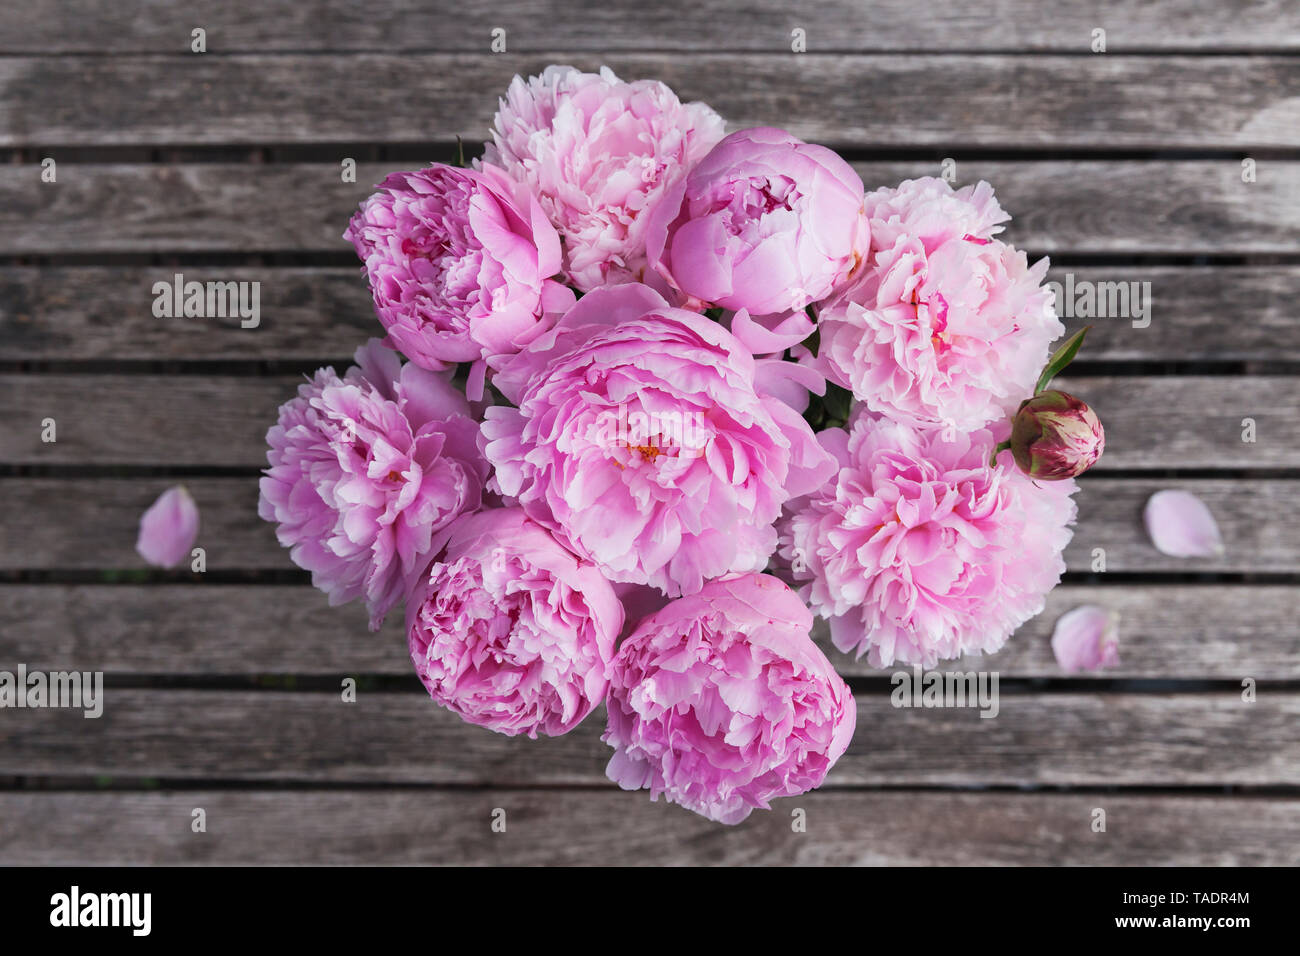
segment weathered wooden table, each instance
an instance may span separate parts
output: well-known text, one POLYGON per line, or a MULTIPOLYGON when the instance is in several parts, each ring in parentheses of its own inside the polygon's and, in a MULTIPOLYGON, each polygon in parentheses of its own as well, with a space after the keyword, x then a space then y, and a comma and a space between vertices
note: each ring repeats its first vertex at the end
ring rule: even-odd
POLYGON ((0 710, 0 862, 879 863, 1296 863, 1300 814, 1300 633, 1300 416, 1300 7, 1285 0, 1227 5, 1197 0, 1060 5, 1014 0, 971 5, 916 0, 651 4, 620 0, 591 5, 320 0, 314 3, 31 0, 0 9, 0 268, 0 670, 104 670, 108 689, 101 719, 66 710, 0 710), (357 607, 332 612, 255 514, 264 432, 303 373, 347 358, 377 328, 352 250, 339 238, 352 208, 387 171, 453 157, 455 136, 479 143, 508 79, 554 61, 664 79, 686 99, 706 99, 736 127, 773 124, 844 150, 871 187, 951 168, 961 184, 987 177, 1016 219, 1006 235, 1035 256, 1051 254, 1054 281, 1151 283, 1150 316, 1101 318, 1069 379, 1104 415, 1107 455, 1083 483, 1067 578, 1043 613, 994 658, 954 666, 1001 673, 1001 713, 891 708, 889 676, 836 655, 860 701, 857 739, 823 788, 729 829, 608 784, 598 716, 560 740, 511 740, 468 726, 431 704, 412 675, 399 626, 371 636, 357 607), (147 571, 133 550, 138 515, 164 488, 183 480, 201 505, 205 573, 147 571), (1139 521, 1146 497, 1165 486, 1195 490, 1216 513, 1228 546, 1222 559, 1178 560, 1155 552, 1139 521), (1122 612, 1122 666, 1102 674, 1063 679, 1047 644, 1054 618, 1085 600, 1122 612), (261 282, 261 320, 155 318, 153 285, 185 279, 261 282), (358 701, 342 702, 343 678, 358 680, 358 701), (491 830, 494 808, 507 810, 506 833, 491 830), (358 162, 356 183, 342 181, 344 159, 358 162), (192 832, 193 810, 205 809, 206 833, 192 832), (806 810, 807 832, 791 827, 794 808, 806 810))

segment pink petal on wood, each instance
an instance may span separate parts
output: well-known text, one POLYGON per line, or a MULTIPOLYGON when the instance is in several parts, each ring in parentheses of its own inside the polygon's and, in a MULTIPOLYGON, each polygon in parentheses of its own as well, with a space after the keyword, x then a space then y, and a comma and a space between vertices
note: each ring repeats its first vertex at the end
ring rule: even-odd
POLYGON ((1062 615, 1056 623, 1051 641, 1053 652, 1058 663, 1068 674, 1081 670, 1094 671, 1118 664, 1118 613, 1093 605, 1082 605, 1062 615))
POLYGON ((1222 538, 1215 519, 1203 501, 1192 493, 1181 490, 1163 490, 1151 496, 1144 510, 1144 519, 1149 534, 1156 548, 1165 554, 1177 557, 1203 557, 1223 554, 1225 550, 1222 538))
POLYGON ((199 517, 197 505, 183 486, 176 486, 165 491, 141 517, 136 548, 139 554, 152 565, 163 567, 175 566, 188 557, 198 533, 199 517))

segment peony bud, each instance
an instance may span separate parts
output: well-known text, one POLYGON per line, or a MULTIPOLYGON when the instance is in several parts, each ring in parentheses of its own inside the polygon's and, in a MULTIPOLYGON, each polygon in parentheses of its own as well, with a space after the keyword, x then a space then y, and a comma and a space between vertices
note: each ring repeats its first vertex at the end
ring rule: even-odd
POLYGON ((1009 444, 1018 467, 1031 477, 1044 480, 1060 480, 1075 477, 1090 468, 1102 454, 1104 446, 1103 428, 1095 412, 1084 402, 1064 392, 1049 389, 1022 403, 1015 416, 1009 444))

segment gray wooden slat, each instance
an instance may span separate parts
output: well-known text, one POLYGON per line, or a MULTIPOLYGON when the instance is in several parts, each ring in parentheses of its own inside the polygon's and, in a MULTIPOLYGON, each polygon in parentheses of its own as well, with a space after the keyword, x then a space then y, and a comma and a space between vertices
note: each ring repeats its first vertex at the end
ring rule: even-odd
POLYGON ((0 445, 8 447, 3 456, 8 463, 30 461, 96 463, 185 463, 218 466, 265 466, 265 430, 275 422, 278 406, 294 397, 302 377, 181 376, 13 375, 0 377, 0 393, 9 396, 11 424, 0 427, 0 445), (57 442, 43 441, 41 421, 55 419, 57 442))
MULTIPOLYGON (((63 163, 56 183, 40 184, 38 165, 0 165, 0 255, 56 254, 326 252, 349 255, 352 247, 340 237, 357 205, 389 171, 412 163, 361 164, 355 183, 342 183, 338 163, 284 164, 209 163, 156 165, 63 163)), ((958 185, 984 179, 993 184, 1005 208, 1015 217, 1004 237, 1035 254, 1293 254, 1300 215, 1300 161, 1259 160, 1254 183, 1243 183, 1237 160, 1153 161, 968 161, 953 147, 958 185)), ((906 178, 940 175, 938 162, 855 162, 869 188, 894 185, 906 178)), ((224 279, 220 270, 207 269, 192 278, 224 279)))
MULTIPOLYGON (((135 551, 140 515, 168 487, 179 482, 175 479, 125 479, 104 478, 56 480, 0 479, 0 488, 15 508, 0 537, 0 569, 139 569, 147 566, 135 551)), ((287 552, 278 547, 272 527, 257 518, 258 490, 256 478, 236 479, 187 479, 182 482, 192 493, 200 509, 199 545, 205 548, 208 570, 292 568, 287 552)))
POLYGON ((1063 317, 1069 335, 1086 325, 1092 326, 1078 360, 1236 361, 1293 360, 1300 356, 1300 330, 1294 320, 1292 303, 1300 294, 1300 267, 1120 267, 1084 268, 1052 266, 1047 279, 1061 284, 1063 299, 1067 280, 1075 284, 1077 300, 1085 282, 1095 292, 1103 283, 1124 283, 1150 297, 1149 324, 1141 317, 1063 317))
POLYGON ((1069 571, 1086 573, 1104 566, 1106 571, 1145 572, 1290 572, 1300 569, 1300 499, 1295 482, 1282 480, 1216 480, 1158 479, 1116 480, 1099 477, 1085 479, 1076 498, 1079 508, 1077 529, 1065 553, 1069 571), (1214 516, 1225 541, 1225 554, 1216 557, 1178 558, 1159 553, 1150 541, 1142 520, 1143 508, 1153 493, 1168 488, 1187 490, 1201 497, 1214 516))
MULTIPOLYGON (((1084 604, 1093 604, 1119 614, 1120 664, 1099 672, 1070 675, 1076 678, 1217 679, 1296 680, 1300 675, 1300 631, 1295 622, 1296 588, 1288 586, 1236 585, 1060 585, 1048 597, 1044 612, 1021 627, 998 653, 984 657, 973 655, 943 666, 946 670, 996 670, 1004 677, 1063 677, 1049 645, 1056 620, 1067 611, 1084 604)), ((841 674, 882 674, 835 651, 831 657, 841 674)))
MULTIPOLYGON (((50 267, 0 266, 0 357, 9 360, 235 360, 258 359, 308 361, 350 356, 359 342, 382 331, 376 323, 366 284, 358 268, 154 267, 50 267), (189 280, 258 281, 262 323, 255 329, 242 329, 237 318, 159 320, 152 315, 153 283, 170 281, 178 270, 189 280)), ((1150 323, 1144 327, 1140 317, 1066 318, 1068 330, 1092 324, 1081 360, 1216 361, 1300 360, 1300 333, 1293 317, 1293 302, 1300 298, 1300 266, 1199 267, 1051 267, 1048 278, 1064 285, 1071 275, 1078 290, 1104 283, 1150 283, 1150 323)))
POLYGON ((1185 376, 1173 377, 1072 377, 1066 372, 1051 384, 1083 399, 1095 408, 1105 426, 1105 451, 1095 467, 1097 473, 1120 468, 1200 468, 1247 469, 1300 464, 1300 455, 1282 449, 1282 443, 1300 442, 1300 425, 1293 412, 1300 404, 1300 378, 1270 376, 1226 377, 1185 376), (1254 421, 1253 434, 1246 420, 1254 421))
POLYGON ((734 128, 782 123, 804 139, 869 146, 927 145, 1176 148, 1267 148, 1300 146, 1295 102, 1300 93, 1300 63, 1283 56, 1226 57, 1209 64, 1197 56, 1129 57, 1114 53, 1091 56, 856 55, 809 57, 784 53, 699 54, 691 57, 624 54, 601 57, 561 50, 543 55, 413 54, 66 57, 9 57, 0 62, 0 146, 363 142, 479 141, 513 75, 537 74, 550 62, 568 63, 590 70, 606 64, 628 79, 654 77, 671 85, 684 100, 706 99, 734 128))
MULTIPOLYGON (((1180 162, 1176 161, 1063 162, 1047 164, 965 161, 955 149, 957 186, 985 179, 994 186, 1001 204, 1014 218, 1000 238, 1037 253, 1156 255, 1160 254, 1293 253, 1300 219, 1300 164, 1260 159, 1254 182, 1242 182, 1243 167, 1238 160, 1180 162)), ((889 174, 856 164, 872 188, 896 184, 889 174)), ((935 175, 934 168, 914 163, 898 178, 935 175)))
MULTIPOLYGON (((111 675, 366 674, 412 676, 400 614, 395 612, 378 635, 368 632, 364 612, 356 604, 330 609, 323 594, 308 586, 206 585, 165 586, 107 585, 0 585, 0 668, 12 668, 22 661, 32 670, 102 670, 111 675), (310 643, 289 639, 285 635, 313 635, 310 643)), ((1117 667, 1075 678, 1219 679, 1300 680, 1300 632, 1294 622, 1295 589, 1286 586, 1176 585, 1062 585, 1052 592, 1043 613, 1022 627, 996 656, 971 657, 942 665, 945 670, 997 670, 1003 678, 1064 676, 1051 654, 1050 637, 1057 617, 1080 604, 1093 603, 1121 614, 1121 663, 1117 667)), ((876 676, 891 673, 833 650, 822 625, 815 630, 838 671, 845 676, 876 676)))
POLYGON ((368 288, 359 263, 356 268, 294 268, 86 267, 56 268, 17 266, 0 268, 0 357, 7 359, 70 360, 93 359, 164 360, 180 359, 311 360, 351 356, 361 341, 384 332, 375 319, 368 288), (188 280, 258 282, 260 322, 255 328, 242 328, 240 316, 203 319, 160 319, 153 316, 154 283, 172 283, 178 271, 188 280))
POLYGON ((447 1, 381 0, 360 8, 344 0, 320 0, 309 5, 269 5, 250 0, 213 5, 173 0, 136 0, 129 16, 91 0, 47 0, 6 6, 0 14, 0 53, 188 53, 191 28, 206 28, 210 53, 289 51, 444 51, 488 53, 493 28, 506 28, 510 51, 537 51, 561 47, 598 52, 653 49, 712 52, 718 50, 788 51, 794 27, 806 30, 808 52, 874 50, 1037 50, 1088 52, 1094 27, 1107 29, 1107 50, 1276 50, 1300 48, 1300 16, 1286 0, 1255 0, 1227 8, 1195 0, 1128 0, 1048 6, 1031 0, 997 0, 957 5, 935 0, 875 0, 870 5, 843 0, 796 6, 777 0, 754 0, 740 9, 719 0, 667 7, 627 0, 566 7, 538 0, 512 0, 480 7, 447 1))
MULTIPOLYGON (((80 709, 12 709, 0 725, 0 775, 228 780, 452 784, 503 787, 600 783, 611 751, 599 738, 605 721, 599 711, 569 734, 558 738, 508 738, 468 724, 433 703, 423 692, 360 692, 351 704, 334 692, 105 689, 102 717, 87 720, 80 709)), ((1300 785, 1300 749, 1293 729, 1300 716, 1300 694, 1262 689, 1253 703, 1244 702, 1237 691, 1181 694, 1001 693, 998 716, 986 720, 973 708, 895 708, 886 689, 858 694, 858 733, 827 779, 827 785, 1260 786, 1300 785)))
POLYGON ((0 793, 0 865, 270 864, 635 865, 1159 865, 1196 866, 1296 865, 1294 834, 1300 823, 1300 800, 1288 798, 1231 798, 1201 796, 820 791, 780 801, 735 827, 720 826, 665 802, 651 803, 644 796, 608 791, 409 791, 377 790, 236 792, 199 790, 119 793, 0 793), (190 825, 194 807, 205 809, 207 833, 193 834, 190 825), (795 808, 805 810, 806 832, 794 833, 790 819, 795 808), (1106 810, 1106 832, 1093 832, 1091 822, 1097 807, 1106 810), (493 812, 505 810, 506 831, 492 831, 493 812))
MULTIPOLYGON (((1107 572, 1300 572, 1300 497, 1294 480, 1110 479, 1100 476, 1086 479, 1077 497, 1080 519, 1065 556, 1070 571, 1088 573, 1094 568, 1097 548, 1103 550, 1107 572), (1162 555, 1151 545, 1141 521, 1142 508, 1151 494, 1165 488, 1184 488, 1201 496, 1217 519, 1225 542, 1224 556, 1186 560, 1162 555)), ((0 478, 0 489, 11 515, 0 541, 0 570, 130 570, 146 567, 134 550, 140 515, 165 488, 179 482, 172 478, 0 478)), ((206 549, 208 571, 292 569, 287 552, 277 545, 272 527, 257 517, 257 481, 254 477, 184 479, 202 512, 198 544, 206 549)))
POLYGON ((293 674, 304 675, 361 674, 414 675, 407 655, 401 614, 392 614, 379 635, 368 631, 366 612, 356 603, 331 609, 323 592, 301 585, 140 586, 122 585, 0 585, 0 670, 21 661, 34 670, 101 670, 111 674, 293 674), (294 635, 312 635, 311 642, 294 639, 294 635))
MULTIPOLYGON (((302 377, 192 376, 170 375, 0 374, 0 394, 9 395, 7 415, 0 421, 0 464, 85 464, 266 466, 265 430, 275 423, 278 406, 294 397, 302 377), (44 442, 42 422, 51 417, 57 424, 57 442, 44 442)), ((1292 411, 1300 405, 1300 378, 1279 376, 1151 377, 1062 377, 1054 384, 1094 405, 1106 428, 1106 450, 1096 467, 1097 472, 1122 468, 1205 468, 1250 469, 1300 466, 1300 422, 1292 411), (1255 420, 1255 442, 1242 442, 1244 419, 1255 420)))

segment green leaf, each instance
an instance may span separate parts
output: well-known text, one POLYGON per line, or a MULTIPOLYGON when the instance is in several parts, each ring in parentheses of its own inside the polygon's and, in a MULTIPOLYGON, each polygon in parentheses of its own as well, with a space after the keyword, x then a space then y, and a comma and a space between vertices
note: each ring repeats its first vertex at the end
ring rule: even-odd
POLYGON ((1041 394, 1052 380, 1074 359, 1082 344, 1085 334, 1090 330, 1091 326, 1086 326, 1072 336, 1059 348, 1054 352, 1040 375, 1034 391, 1035 395, 1041 394))
POLYGON ((824 427, 842 427, 847 423, 851 412, 853 396, 851 392, 828 381, 825 394, 822 398, 822 402, 826 415, 824 427))

